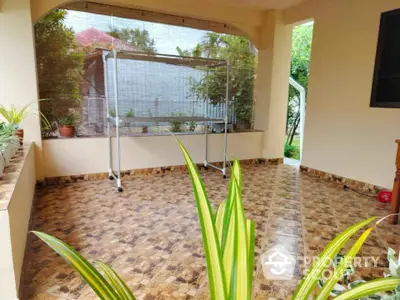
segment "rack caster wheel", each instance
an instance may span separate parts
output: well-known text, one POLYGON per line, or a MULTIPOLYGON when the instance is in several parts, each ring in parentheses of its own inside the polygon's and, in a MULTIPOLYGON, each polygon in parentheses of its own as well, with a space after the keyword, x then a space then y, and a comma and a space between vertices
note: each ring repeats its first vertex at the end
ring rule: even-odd
POLYGON ((122 192, 123 190, 123 188, 122 187, 118 187, 118 192, 122 192))
POLYGON ((228 177, 225 175, 223 175, 223 178, 226 179, 228 177))
POLYGON ((208 166, 204 166, 204 169, 207 170, 208 170, 208 166))
POLYGON ((113 176, 109 176, 109 180, 114 180, 114 177, 113 176))

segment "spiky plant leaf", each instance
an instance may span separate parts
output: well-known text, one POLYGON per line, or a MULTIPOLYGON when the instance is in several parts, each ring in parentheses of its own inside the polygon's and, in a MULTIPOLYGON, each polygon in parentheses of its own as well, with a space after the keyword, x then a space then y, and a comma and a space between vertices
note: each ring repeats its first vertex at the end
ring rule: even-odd
POLYGON ((197 206, 198 212, 203 238, 204 247, 206 255, 210 294, 211 299, 223 300, 227 299, 227 291, 222 260, 222 254, 220 245, 215 225, 214 218, 208 198, 204 185, 201 179, 196 166, 193 162, 189 154, 183 145, 177 140, 182 150, 192 182, 197 206))
POLYGON ((400 284, 400 278, 392 278, 383 278, 374 280, 361 284, 353 289, 350 290, 333 299, 338 300, 347 300, 360 299, 364 297, 371 296, 381 292, 385 292, 392 291, 400 284))
POLYGON ((192 181, 199 213, 200 222, 203 235, 203 239, 207 260, 207 265, 210 289, 210 295, 211 299, 223 300, 226 299, 251 300, 252 275, 252 271, 254 264, 254 253, 255 227, 252 221, 246 220, 244 212, 241 194, 242 190, 242 176, 239 162, 235 160, 231 172, 228 196, 227 200, 221 204, 213 216, 205 190, 197 169, 183 145, 178 141, 184 155, 192 181))
POLYGON ((330 242, 319 256, 317 260, 313 264, 309 270, 308 274, 304 277, 298 286, 293 296, 293 300, 303 300, 308 298, 315 288, 318 282, 318 281, 326 267, 326 263, 333 260, 336 256, 345 243, 357 232, 362 228, 367 225, 371 222, 377 218, 375 217, 365 220, 360 222, 348 228, 337 236, 334 240, 330 242))
POLYGON ((95 293, 99 296, 100 299, 109 300, 121 300, 117 294, 110 285, 100 273, 83 257, 71 247, 65 243, 58 239, 50 235, 37 231, 33 231, 34 234, 42 240, 67 261, 82 277, 91 287, 95 293))
POLYGON ((105 264, 99 261, 96 261, 97 266, 103 271, 108 281, 113 288, 117 293, 119 296, 121 300, 135 300, 134 296, 126 284, 120 277, 112 268, 105 264))
POLYGON ((364 243, 375 226, 365 230, 363 234, 359 238, 353 245, 346 255, 342 258, 340 263, 335 269, 331 277, 323 286, 315 300, 320 300, 327 299, 331 292, 334 288, 339 280, 342 278, 343 274, 351 263, 364 243))

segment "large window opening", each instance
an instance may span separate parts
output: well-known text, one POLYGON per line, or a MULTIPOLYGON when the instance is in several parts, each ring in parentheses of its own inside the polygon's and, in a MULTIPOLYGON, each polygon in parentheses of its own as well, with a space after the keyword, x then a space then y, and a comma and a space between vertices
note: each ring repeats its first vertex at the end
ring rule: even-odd
MULTIPOLYGON (((40 98, 45 100, 40 102, 41 111, 51 123, 51 127, 42 124, 42 134, 44 138, 106 136, 106 106, 108 102, 111 117, 115 115, 112 86, 114 75, 110 73, 111 67, 105 58, 113 48, 122 51, 144 52, 149 55, 163 54, 225 60, 229 62, 229 90, 226 94, 226 70, 219 68, 208 70, 201 66, 188 66, 156 61, 118 60, 118 99, 120 99, 118 115, 122 117, 181 116, 197 116, 205 114, 209 117, 220 118, 226 114, 225 99, 228 94, 228 132, 251 130, 253 125, 253 92, 256 58, 256 49, 247 38, 240 36, 165 24, 71 10, 59 9, 53 11, 35 25, 36 50, 40 98)), ((176 132, 201 133, 204 125, 193 122, 127 122, 120 123, 120 135, 129 136, 155 134, 167 134, 166 129, 176 132)), ((210 131, 219 133, 225 130, 221 124, 211 124, 210 131)))

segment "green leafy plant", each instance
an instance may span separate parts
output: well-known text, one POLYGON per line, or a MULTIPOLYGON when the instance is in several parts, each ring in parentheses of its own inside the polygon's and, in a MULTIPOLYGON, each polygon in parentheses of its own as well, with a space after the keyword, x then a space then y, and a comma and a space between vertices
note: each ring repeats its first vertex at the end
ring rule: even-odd
POLYGON ((193 121, 191 121, 189 125, 189 130, 190 132, 194 132, 197 126, 197 123, 193 121))
MULTIPOLYGON (((255 223, 245 218, 242 200, 242 175, 239 163, 236 159, 233 165, 227 200, 218 207, 217 211, 213 212, 203 183, 196 166, 184 146, 178 141, 184 155, 191 178, 198 211, 206 258, 210 292, 210 299, 215 300, 242 299, 251 300, 254 259, 255 231, 255 223)), ((94 263, 104 272, 105 276, 101 275, 98 270, 70 246, 56 238, 44 233, 34 231, 35 235, 41 239, 68 262, 82 277, 91 287, 96 294, 102 299, 130 300, 135 298, 131 292, 115 271, 108 266, 100 262, 94 263)))
POLYGON ((39 111, 36 109, 32 109, 31 106, 36 102, 32 102, 24 106, 20 109, 18 109, 13 105, 11 105, 9 109, 4 105, 0 105, 0 116, 8 123, 18 129, 20 125, 24 119, 30 115, 39 115, 41 122, 45 124, 46 126, 50 126, 50 124, 46 117, 39 111))
POLYGON ((203 240, 206 256, 210 295, 210 299, 251 299, 254 261, 255 227, 255 222, 245 218, 242 199, 242 174, 239 162, 235 159, 231 172, 231 176, 227 200, 220 205, 215 213, 213 213, 208 198, 205 188, 195 164, 194 164, 185 148, 180 143, 192 181, 203 236, 203 240))
POLYGON ((95 262, 98 267, 105 273, 105 277, 99 273, 99 271, 75 250, 71 247, 57 238, 41 232, 34 231, 33 233, 47 244, 70 264, 82 277, 99 297, 106 300, 112 299, 117 300, 134 300, 135 298, 132 293, 115 271, 105 264, 100 262, 95 262))
MULTIPOLYGON (((176 132, 180 132, 184 131, 183 128, 185 122, 181 120, 174 120, 170 122, 171 128, 170 126, 170 131, 176 133, 176 132)), ((180 112, 179 112, 175 114, 171 114, 172 117, 180 117, 184 116, 184 114, 180 112)))
MULTIPOLYGON (((313 292, 315 292, 317 300, 327 299, 337 287, 337 283, 342 279, 344 274, 348 271, 349 266, 371 232, 381 220, 368 227, 360 236, 347 253, 343 257, 334 269, 333 275, 321 285, 320 291, 314 291, 326 267, 327 263, 332 262, 338 254, 340 250, 348 241, 352 237, 363 228, 377 219, 373 217, 358 223, 348 228, 337 236, 335 239, 330 242, 309 269, 307 275, 302 279, 293 296, 292 300, 301 300, 308 299, 313 292)), ((350 290, 344 292, 335 298, 337 300, 342 300, 359 299, 383 292, 392 291, 400 284, 400 278, 382 278, 363 283, 350 290)))
POLYGON ((10 124, 3 122, 1 123, 0 124, 0 152, 3 152, 8 145, 12 144, 17 145, 19 144, 19 140, 17 136, 15 136, 15 132, 16 130, 14 126, 10 124))
MULTIPOLYGON (((343 274, 341 280, 335 285, 330 294, 331 297, 336 297, 347 291, 349 291, 367 282, 367 281, 360 279, 352 281, 351 276, 355 273, 353 265, 350 263, 347 269, 343 274)), ((389 277, 400 278, 400 258, 395 258, 396 252, 389 247, 387 257, 389 264, 389 269, 390 273, 384 275, 384 277, 389 277)), ((400 284, 394 290, 389 293, 384 292, 380 292, 369 296, 363 297, 363 300, 400 300, 400 284)), ((334 271, 345 256, 339 254, 333 262, 331 267, 332 267, 334 271)), ((320 288, 324 285, 325 281, 321 279, 318 284, 320 288)))
MULTIPOLYGON (((34 23, 34 28, 38 87, 40 99, 47 99, 51 98, 51 101, 40 101, 40 110, 52 124, 56 124, 59 116, 66 115, 71 108, 78 109, 82 108, 82 98, 81 91, 83 81, 90 82, 88 75, 84 73, 84 58, 85 54, 81 46, 77 43, 74 30, 65 24, 68 13, 66 9, 54 9, 34 23)), ((47 131, 49 127, 41 127, 47 131)))
POLYGON ((133 108, 132 108, 126 113, 126 117, 135 117, 135 112, 133 108))
MULTIPOLYGON (((222 59, 229 61, 229 84, 228 99, 235 102, 235 113, 239 119, 250 123, 252 116, 252 109, 254 89, 255 71, 257 57, 253 46, 247 38, 233 35, 208 32, 204 36, 200 44, 195 49, 187 51, 190 53, 196 52, 196 55, 207 58, 222 59)), ((190 93, 200 100, 209 99, 211 104, 225 103, 226 97, 225 89, 226 83, 226 68, 216 68, 207 70, 201 78, 189 78, 190 93)))
POLYGON ((58 119, 58 124, 61 126, 75 126, 76 123, 79 118, 78 114, 73 112, 69 112, 67 115, 58 119))
POLYGON ((250 124, 252 119, 253 113, 253 107, 252 103, 247 103, 239 102, 235 108, 235 114, 238 120, 250 124))
POLYGON ((110 108, 109 115, 114 118, 116 117, 116 111, 113 107, 111 110, 110 108))
POLYGON ((290 158, 294 158, 298 156, 298 148, 296 146, 290 145, 286 143, 285 142, 284 153, 284 157, 290 158))
POLYGON ((0 136, 11 136, 15 134, 16 130, 16 128, 11 124, 4 122, 0 122, 0 136))

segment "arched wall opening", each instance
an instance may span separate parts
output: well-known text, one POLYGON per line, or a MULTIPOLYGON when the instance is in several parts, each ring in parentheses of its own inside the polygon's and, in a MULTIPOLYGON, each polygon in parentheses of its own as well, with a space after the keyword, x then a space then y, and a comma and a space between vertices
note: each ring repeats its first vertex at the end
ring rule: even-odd
MULTIPOLYGON (((42 131, 44 147, 45 177, 100 173, 107 170, 107 144, 98 159, 93 159, 90 153, 104 146, 86 140, 93 137, 101 138, 100 143, 106 143, 107 121, 106 108, 110 108, 110 115, 117 114, 113 107, 113 98, 108 102, 107 98, 112 91, 113 76, 104 58, 114 48, 121 51, 144 52, 151 56, 165 54, 180 57, 187 56, 205 59, 224 59, 230 62, 229 80, 225 71, 190 67, 173 66, 167 63, 162 66, 155 63, 119 62, 118 81, 118 90, 121 100, 118 116, 129 117, 199 116, 205 114, 210 117, 221 118, 229 110, 228 132, 235 132, 229 140, 229 156, 245 159, 259 157, 261 133, 251 131, 253 123, 253 91, 257 50, 247 38, 237 35, 240 31, 225 24, 132 9, 95 4, 85 5, 78 3, 65 6, 72 9, 55 9, 35 23, 36 55, 40 98, 52 99, 40 103, 41 109, 53 126, 42 131), (75 147, 86 148, 79 153, 84 164, 76 164, 76 156, 71 153, 75 147), (74 125, 75 133, 65 134, 59 129, 65 125, 74 125), (226 79, 229 87, 229 109, 224 108, 226 79), (249 142, 250 148, 240 144, 244 136, 249 142), (205 102, 204 93, 207 88, 209 96, 205 102), (139 20, 132 17, 138 16, 139 20)), ((181 159, 170 142, 165 140, 166 129, 189 133, 188 140, 193 139, 194 158, 202 162, 202 149, 194 147, 205 126, 191 122, 148 123, 127 122, 120 125, 128 153, 136 153, 122 160, 122 170, 182 164, 181 159), (166 155, 165 143, 171 151, 166 155), (141 160, 136 157, 148 157, 141 160)), ((221 161, 221 135, 215 135, 216 147, 209 153, 213 161, 221 161)), ((225 129, 217 124, 212 124, 210 133, 222 133, 225 129)))

